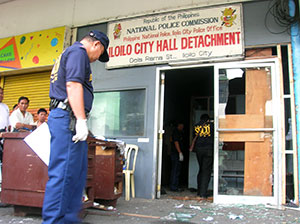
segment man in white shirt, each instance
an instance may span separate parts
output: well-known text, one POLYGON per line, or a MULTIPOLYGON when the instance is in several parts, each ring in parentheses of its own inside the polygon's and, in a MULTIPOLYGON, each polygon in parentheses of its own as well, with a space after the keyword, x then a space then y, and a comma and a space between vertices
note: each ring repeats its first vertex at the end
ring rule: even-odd
POLYGON ((0 132, 7 131, 9 124, 9 109, 7 105, 3 103, 2 102, 2 101, 4 97, 4 93, 3 88, 0 87, 0 132))
POLYGON ((29 105, 29 99, 26 97, 23 96, 19 98, 18 103, 18 109, 12 112, 9 119, 10 119, 10 122, 12 131, 27 131, 34 130, 36 127, 36 125, 34 125, 34 122, 32 114, 26 111, 29 105))
MULTIPOLYGON (((2 154, 3 140, 1 139, 2 135, 2 132, 8 131, 7 130, 9 126, 9 109, 7 105, 3 103, 2 102, 2 101, 4 97, 4 93, 3 88, 0 87, 0 163, 2 163, 2 154)), ((1 171, 0 169, 0 173, 1 175, 1 171)), ((0 181, 1 183, 1 179, 0 181)))

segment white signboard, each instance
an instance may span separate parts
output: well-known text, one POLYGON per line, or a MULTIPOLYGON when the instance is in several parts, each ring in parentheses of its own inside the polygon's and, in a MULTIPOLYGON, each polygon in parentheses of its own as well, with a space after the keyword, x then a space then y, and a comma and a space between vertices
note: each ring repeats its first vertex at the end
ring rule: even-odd
POLYGON ((108 36, 110 40, 110 44, 108 49, 110 60, 107 64, 107 68, 112 68, 162 63, 177 61, 211 59, 225 57, 242 56, 244 51, 243 44, 243 34, 241 14, 241 4, 235 4, 210 8, 204 8, 196 10, 189 10, 132 19, 117 21, 112 22, 108 24, 108 36))

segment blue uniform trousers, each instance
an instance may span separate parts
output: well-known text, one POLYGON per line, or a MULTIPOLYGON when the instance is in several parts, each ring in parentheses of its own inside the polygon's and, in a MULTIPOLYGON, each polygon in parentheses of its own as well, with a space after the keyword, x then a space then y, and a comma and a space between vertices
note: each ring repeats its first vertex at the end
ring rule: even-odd
POLYGON ((70 121, 69 112, 58 108, 51 111, 48 120, 48 124, 51 135, 51 147, 50 160, 48 170, 49 179, 46 186, 43 208, 43 224, 57 224, 80 223, 79 213, 81 209, 83 191, 86 182, 87 164, 87 145, 86 141, 82 141, 75 143, 71 140, 74 134, 69 129, 69 123, 70 121))

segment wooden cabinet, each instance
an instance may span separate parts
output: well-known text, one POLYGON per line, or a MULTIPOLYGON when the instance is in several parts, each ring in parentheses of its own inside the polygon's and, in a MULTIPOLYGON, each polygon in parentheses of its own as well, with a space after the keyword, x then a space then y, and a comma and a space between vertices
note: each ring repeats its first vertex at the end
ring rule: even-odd
POLYGON ((95 201, 99 202, 100 204, 116 206, 117 199, 122 195, 122 189, 123 187, 122 182, 123 178, 122 174, 123 168, 123 157, 114 142, 107 142, 99 140, 88 138, 89 147, 95 147, 95 158, 94 181, 94 195, 95 201))
MULTIPOLYGON (((4 144, 2 171, 2 183, 1 202, 14 205, 18 212, 21 210, 25 210, 31 213, 33 210, 25 209, 29 207, 41 208, 43 204, 43 200, 45 191, 45 187, 48 179, 48 168, 23 140, 31 132, 20 132, 18 133, 6 133, 2 135, 5 139, 4 144)), ((88 173, 86 187, 89 200, 84 203, 84 208, 93 206, 94 196, 94 180, 95 154, 95 148, 90 147, 88 151, 88 173)))
MULTIPOLYGON (((2 135, 5 139, 4 144, 4 149, 2 169, 2 183, 1 202, 14 205, 15 211, 19 212, 37 213, 33 210, 28 210, 28 208, 42 208, 46 184, 48 179, 48 168, 29 146, 22 140, 31 132, 21 132, 19 133, 6 133, 2 135)), ((84 208, 92 207, 95 199, 99 201, 103 204, 116 206, 117 199, 122 195, 122 157, 115 143, 100 141, 90 137, 88 139, 88 168, 86 186, 86 191, 88 200, 84 202, 84 208)))

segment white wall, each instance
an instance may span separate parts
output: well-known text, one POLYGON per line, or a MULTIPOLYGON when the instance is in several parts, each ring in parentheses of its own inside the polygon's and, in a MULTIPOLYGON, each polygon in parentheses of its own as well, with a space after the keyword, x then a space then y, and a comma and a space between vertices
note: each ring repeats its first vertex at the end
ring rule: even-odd
POLYGON ((122 18, 167 11, 198 6, 208 6, 224 3, 255 1, 253 0, 149 0, 110 0, 108 1, 100 0, 20 0, 16 0, 1 4, 0 5, 0 38, 8 37, 27 33, 42 30, 66 25, 72 27, 82 26, 88 24, 93 24, 106 21, 122 18))

